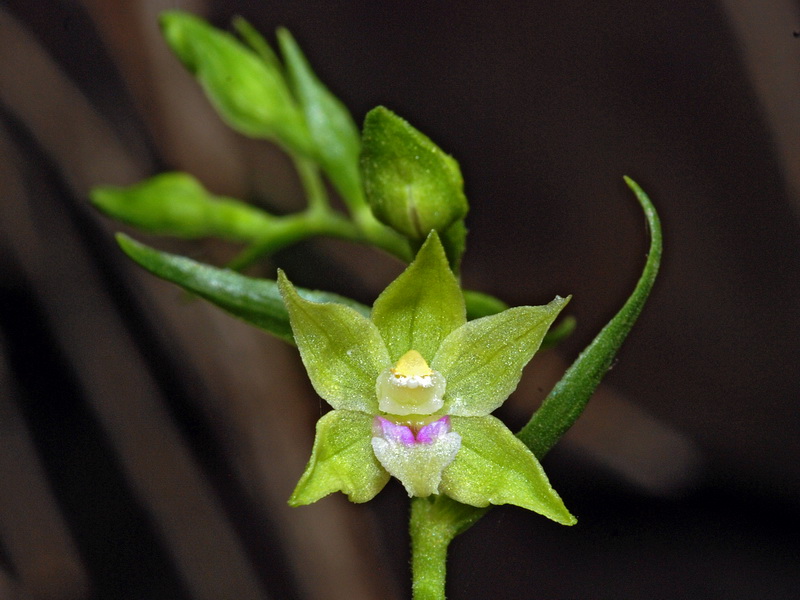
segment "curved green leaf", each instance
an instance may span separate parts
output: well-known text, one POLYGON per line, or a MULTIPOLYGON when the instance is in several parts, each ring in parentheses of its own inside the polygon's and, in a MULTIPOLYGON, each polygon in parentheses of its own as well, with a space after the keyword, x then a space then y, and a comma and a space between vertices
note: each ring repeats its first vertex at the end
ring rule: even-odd
POLYGON ((620 310, 577 358, 546 398, 542 405, 517 436, 538 456, 543 456, 573 424, 583 411, 592 394, 611 366, 616 355, 641 312, 654 284, 659 269, 662 253, 662 235, 660 221, 653 205, 648 197, 634 181, 625 176, 625 182, 635 194, 645 214, 651 237, 648 259, 638 282, 632 294, 620 310))
MULTIPOLYGON (((140 243, 123 234, 117 234, 117 241, 124 252, 141 266, 155 275, 178 285, 190 292, 216 305, 229 313, 290 343, 294 343, 288 313, 281 298, 276 281, 250 278, 233 271, 209 266, 184 257, 160 251, 140 243)), ((348 306, 365 316, 369 314, 369 308, 345 297, 325 292, 297 289, 302 297, 315 302, 334 302, 348 306)))

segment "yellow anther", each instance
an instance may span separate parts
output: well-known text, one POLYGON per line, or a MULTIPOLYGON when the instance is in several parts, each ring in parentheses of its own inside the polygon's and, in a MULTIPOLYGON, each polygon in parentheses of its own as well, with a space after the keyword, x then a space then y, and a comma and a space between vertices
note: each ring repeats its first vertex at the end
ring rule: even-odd
POLYGON ((412 349, 405 353, 397 362, 392 371, 397 377, 429 377, 433 372, 421 354, 417 351, 412 349))
POLYGON ((397 361, 394 367, 387 368, 376 379, 376 390, 380 411, 392 415, 431 415, 442 407, 446 383, 444 377, 438 372, 430 368, 421 354, 415 350, 410 350, 397 361))

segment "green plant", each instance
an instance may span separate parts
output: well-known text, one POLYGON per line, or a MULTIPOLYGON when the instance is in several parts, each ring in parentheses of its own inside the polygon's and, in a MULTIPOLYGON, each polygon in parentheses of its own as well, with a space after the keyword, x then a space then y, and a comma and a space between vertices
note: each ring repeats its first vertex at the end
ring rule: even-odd
POLYGON ((416 600, 444 598, 447 545, 496 504, 516 504, 568 526, 576 522, 548 481, 538 461, 578 418, 641 311, 655 280, 661 256, 661 230, 655 209, 637 183, 625 178, 645 213, 651 234, 650 252, 639 282, 626 303, 574 362, 524 428, 515 435, 491 414, 514 391, 524 367, 542 344, 554 344, 574 327, 570 319, 549 330, 569 299, 557 297, 547 305, 509 308, 498 299, 461 288, 458 275, 466 241, 467 204, 458 163, 403 119, 381 106, 369 112, 360 133, 346 108, 320 83, 288 30, 277 31, 280 58, 245 20, 234 22, 242 41, 186 13, 170 12, 162 15, 163 36, 199 82, 224 120, 240 134, 277 143, 292 159, 309 200, 306 209, 295 214, 277 216, 238 200, 213 195, 188 173, 165 173, 131 187, 94 189, 91 200, 104 213, 149 232, 186 238, 214 237, 245 244, 228 268, 217 268, 151 248, 119 234, 119 246, 139 265, 298 347, 314 388, 334 409, 320 419, 311 459, 289 502, 301 506, 340 490, 356 503, 373 498, 393 475, 411 496, 412 586, 416 600), (331 236, 380 248, 410 265, 369 307, 335 294, 296 288, 282 272, 275 280, 249 278, 238 270, 280 249, 312 236, 331 236), (342 198, 347 212, 335 211, 329 201, 325 178, 342 198))

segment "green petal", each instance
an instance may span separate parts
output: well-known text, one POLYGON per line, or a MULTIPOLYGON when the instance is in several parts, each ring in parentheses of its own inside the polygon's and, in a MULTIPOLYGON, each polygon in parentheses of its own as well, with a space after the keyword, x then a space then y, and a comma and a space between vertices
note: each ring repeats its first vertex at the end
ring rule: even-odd
POLYGON ((410 349, 416 350, 429 362, 445 337, 464 323, 466 319, 464 302, 460 287, 450 268, 437 234, 432 232, 413 261, 401 275, 384 290, 374 303, 372 319, 380 331, 387 345, 392 362, 396 361, 410 349))
POLYGON ((302 299, 282 272, 278 273, 278 285, 289 315, 294 338, 311 381, 318 394, 336 409, 354 410, 372 414, 378 413, 376 390, 376 378, 390 363, 389 356, 378 329, 371 321, 350 307, 334 303, 317 303, 302 299))
POLYGON ((310 504, 336 491, 343 491, 352 502, 365 502, 373 498, 385 485, 390 477, 377 461, 371 446, 372 416, 357 412, 342 410, 334 410, 322 417, 317 424, 315 442, 309 462, 289 501, 289 505, 296 506, 310 504))
POLYGON ((502 404, 517 386, 523 369, 538 349, 548 329, 569 299, 558 297, 545 306, 525 306, 513 308, 494 315, 471 321, 453 332, 445 339, 431 362, 431 367, 441 373, 446 379, 447 387, 442 413, 463 416, 481 416, 489 414, 502 404))
POLYGON ((452 429, 463 437, 461 446, 454 462, 444 470, 440 490, 445 494, 461 503, 482 507, 492 504, 512 504, 531 510, 562 524, 571 525, 576 522, 552 486, 537 459, 497 418, 487 417, 452 417, 452 429))

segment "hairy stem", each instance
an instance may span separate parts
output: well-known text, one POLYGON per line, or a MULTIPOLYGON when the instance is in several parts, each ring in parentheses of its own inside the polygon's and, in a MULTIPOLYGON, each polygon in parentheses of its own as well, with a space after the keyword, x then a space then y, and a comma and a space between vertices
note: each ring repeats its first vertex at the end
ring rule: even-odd
POLYGON ((455 534, 446 521, 435 518, 435 501, 427 498, 414 498, 411 503, 410 527, 412 558, 412 584, 413 600, 443 600, 445 596, 446 560, 448 546, 455 534))

